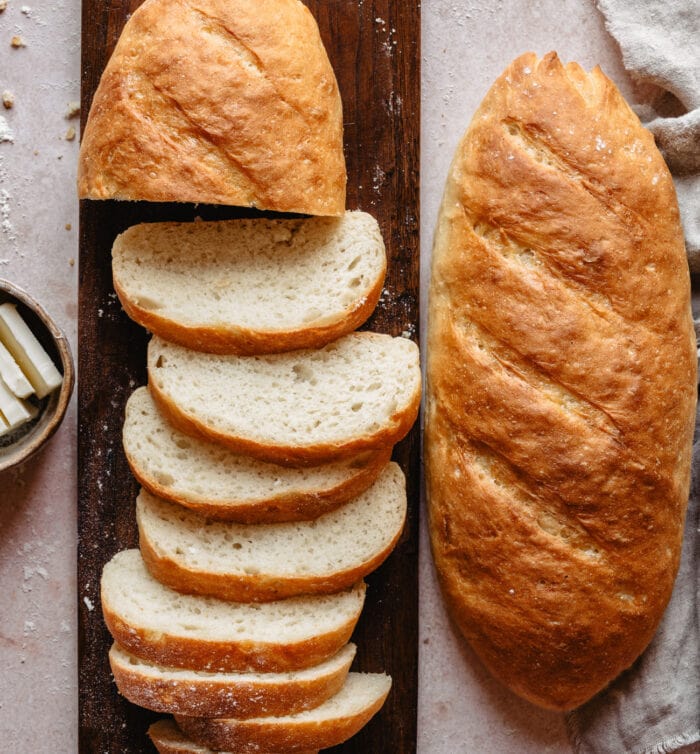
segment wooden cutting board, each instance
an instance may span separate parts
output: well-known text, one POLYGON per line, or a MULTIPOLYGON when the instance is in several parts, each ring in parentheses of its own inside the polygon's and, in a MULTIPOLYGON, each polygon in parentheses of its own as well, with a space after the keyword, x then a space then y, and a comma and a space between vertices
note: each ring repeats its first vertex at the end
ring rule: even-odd
MULTIPOLYGON (((115 235, 136 222, 163 220, 221 219, 256 214, 249 211, 207 206, 83 201, 80 210, 79 377, 79 609, 80 753, 125 754, 154 751, 144 732, 158 716, 131 705, 117 695, 106 658, 111 641, 100 614, 99 580, 103 565, 118 551, 138 544, 133 510, 137 486, 127 466, 120 441, 125 402, 135 387, 146 383, 145 352, 148 335, 123 314, 111 284, 110 251, 115 235)), ((306 0, 318 23, 339 83, 344 105, 345 145, 348 173, 348 208, 360 208, 378 217, 390 258, 385 288, 378 309, 366 327, 376 331, 418 337, 419 228, 418 224, 420 13, 418 0, 397 3, 386 0, 306 0)), ((387 672, 393 677, 392 693, 380 714, 354 739, 333 751, 361 754, 409 754, 415 751, 417 675, 417 601, 419 438, 417 426, 394 453, 407 475, 409 508, 406 530, 396 551, 378 571, 367 579, 369 587, 365 608, 354 636, 358 649, 357 670, 387 672)), ((128 16, 140 4, 139 0, 82 0, 82 104, 83 126, 98 80, 128 16)))

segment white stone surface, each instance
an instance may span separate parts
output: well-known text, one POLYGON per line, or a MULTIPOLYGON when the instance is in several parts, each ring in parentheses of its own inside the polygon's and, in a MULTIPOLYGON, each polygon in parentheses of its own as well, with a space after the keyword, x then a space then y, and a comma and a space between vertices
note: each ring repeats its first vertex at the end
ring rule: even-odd
MULTIPOLYGON (((19 470, 0 475, 0 748, 3 752, 73 754, 77 751, 76 424, 75 399, 61 428, 42 453, 19 470)), ((77 202, 74 189, 77 142, 64 139, 69 127, 78 130, 78 120, 64 118, 69 102, 79 100, 80 3, 76 0, 32 3, 25 0, 8 0, 7 8, 0 16, 0 95, 7 90, 14 94, 14 107, 8 111, 0 104, 0 114, 13 134, 13 142, 0 140, 0 276, 20 285, 41 302, 68 336, 76 354, 77 274, 77 202), (15 34, 22 37, 27 47, 12 48, 9 41, 15 34)))
MULTIPOLYGON (((43 454, 18 472, 0 476, 0 738, 2 751, 71 754, 77 751, 76 529, 75 408, 73 404, 61 430, 43 454)), ((20 0, 8 0, 7 10, 0 14, 0 91, 9 90, 16 96, 13 110, 0 110, 0 217, 0 275, 24 287, 44 303, 75 344, 77 303, 77 258, 77 205, 74 188, 77 141, 66 141, 65 133, 78 122, 64 118, 69 102, 79 100, 79 51, 80 3, 76 0, 58 0, 26 5, 20 0), (12 49, 9 39, 21 34, 27 47, 12 49)), ((456 143, 489 85, 511 59, 529 48, 541 53, 552 49, 589 67, 598 61, 627 94, 631 93, 614 44, 606 34, 592 0, 423 0, 422 248, 423 318, 427 314, 426 297, 432 234, 445 175, 456 143)), ((569 753, 562 716, 539 711, 496 685, 454 633, 443 610, 423 533, 421 544, 421 634, 419 748, 421 754, 569 753)))
MULTIPOLYGON (((608 36, 592 0, 422 0, 421 247, 421 331, 424 339, 426 330, 428 284, 433 233, 447 171, 455 149, 474 112, 493 81, 514 57, 529 50, 542 54, 555 49, 564 61, 575 60, 588 69, 598 63, 628 97, 633 94, 614 41, 608 36)), ((540 710, 502 688, 488 674, 452 626, 442 604, 430 555, 423 515, 420 549, 420 642, 418 754, 564 754, 570 752, 562 715, 540 710)))

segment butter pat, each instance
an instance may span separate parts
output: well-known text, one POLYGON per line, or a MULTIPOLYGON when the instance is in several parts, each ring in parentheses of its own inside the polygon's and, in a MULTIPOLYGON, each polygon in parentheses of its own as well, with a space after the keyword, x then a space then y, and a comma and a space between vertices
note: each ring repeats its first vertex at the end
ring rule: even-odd
POLYGON ((13 394, 4 382, 0 379, 0 411, 9 429, 13 429, 27 422, 37 414, 34 411, 30 410, 30 406, 13 394))
POLYGON ((35 392, 32 386, 25 376, 15 360, 4 345, 0 341, 0 378, 11 391, 19 398, 26 398, 35 392))
POLYGON ((0 306, 0 339, 4 344, 30 382, 38 398, 42 398, 62 384, 62 376, 49 356, 17 312, 15 304, 5 303, 0 306))

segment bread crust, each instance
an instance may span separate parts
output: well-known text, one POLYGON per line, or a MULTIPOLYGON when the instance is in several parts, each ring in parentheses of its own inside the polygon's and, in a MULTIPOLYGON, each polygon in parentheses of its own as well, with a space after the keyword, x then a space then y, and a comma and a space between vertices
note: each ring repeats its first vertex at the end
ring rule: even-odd
POLYGON ((147 0, 131 16, 104 71, 94 97, 82 139, 78 172, 79 198, 186 202, 253 206, 263 209, 319 215, 340 215, 344 212, 346 175, 343 148, 342 107, 337 83, 313 16, 299 0, 147 0))
POLYGON ((226 678, 202 677, 184 679, 166 678, 158 674, 149 674, 147 668, 132 665, 127 658, 120 657, 114 644, 109 653, 110 666, 119 692, 132 703, 157 712, 203 717, 225 717, 234 716, 242 719, 251 717, 288 715, 317 707, 339 691, 345 682, 354 654, 350 651, 342 664, 312 678, 300 678, 286 675, 270 680, 252 680, 250 676, 238 680, 230 675, 226 678))
MULTIPOLYGON (((216 754, 211 749, 203 747, 188 739, 176 726, 173 720, 168 719, 158 721, 149 727, 148 734, 159 754, 216 754)), ((297 752, 297 754, 318 754, 318 750, 307 750, 297 752)), ((260 750, 256 750, 256 754, 266 754, 260 750)), ((267 754, 274 754, 269 751, 267 754)))
POLYGON ((518 694, 543 707, 566 711, 588 700, 635 660, 651 639, 670 596, 678 564, 688 488, 696 393, 696 348, 690 312, 689 276, 673 183, 652 138, 599 67, 587 74, 576 64, 563 65, 553 52, 541 59, 529 52, 512 63, 490 90, 458 148, 449 174, 436 234, 429 305, 426 429, 426 468, 432 548, 446 601, 457 625, 492 673, 518 694))
POLYGON ((176 722, 183 731, 194 740, 215 750, 229 750, 243 753, 256 752, 268 748, 274 751, 295 752, 305 749, 324 749, 338 745, 355 735, 381 708, 388 695, 388 691, 358 714, 323 721, 291 722, 286 726, 271 724, 263 718, 244 720, 229 718, 208 719, 176 716, 176 722))
POLYGON ((388 544, 366 561, 352 568, 330 574, 300 574, 293 576, 286 574, 262 573, 214 573, 201 569, 188 568, 165 553, 159 551, 156 543, 149 540, 137 510, 137 521, 139 529, 139 546, 145 565, 153 577, 163 584, 181 593, 204 595, 237 602, 270 602, 290 597, 315 594, 332 594, 351 587, 380 566, 392 552, 400 538, 405 521, 405 515, 401 526, 388 544))
POLYGON ((225 502, 192 496, 188 497, 162 484, 142 470, 127 451, 125 454, 132 472, 139 483, 152 493, 162 498, 182 505, 209 519, 246 524, 257 524, 291 522, 314 519, 337 508, 365 491, 373 484, 390 461, 393 448, 389 446, 358 455, 358 473, 334 487, 297 494, 290 492, 252 502, 232 499, 225 502))
POLYGON ((106 625, 116 643, 136 656, 164 666, 216 672, 281 672, 306 668, 317 665, 335 655, 349 640, 361 611, 361 607, 353 617, 335 630, 292 644, 258 642, 251 640, 229 642, 199 639, 153 632, 127 622, 112 608, 103 590, 102 595, 102 610, 106 625))

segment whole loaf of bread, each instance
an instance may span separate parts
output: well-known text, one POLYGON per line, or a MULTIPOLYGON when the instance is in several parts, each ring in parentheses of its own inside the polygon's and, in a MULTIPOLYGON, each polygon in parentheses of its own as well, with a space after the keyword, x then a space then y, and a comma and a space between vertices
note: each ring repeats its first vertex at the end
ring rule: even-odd
POLYGON ((489 91, 460 144, 449 173, 435 241, 429 304, 426 456, 432 548, 446 600, 458 626, 487 667, 512 690, 541 706, 568 710, 586 701, 634 661, 651 639, 670 596, 678 564, 687 496, 696 394, 696 352, 690 310, 689 278, 675 194, 670 175, 648 132, 598 67, 588 74, 574 62, 564 66, 553 52, 541 59, 530 52, 514 61, 489 91))

